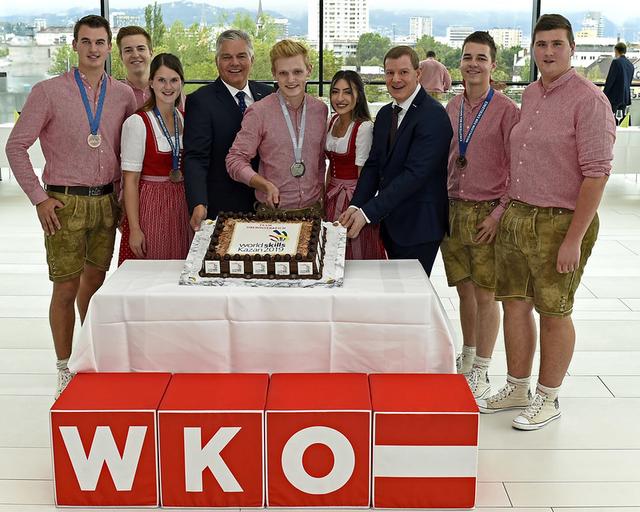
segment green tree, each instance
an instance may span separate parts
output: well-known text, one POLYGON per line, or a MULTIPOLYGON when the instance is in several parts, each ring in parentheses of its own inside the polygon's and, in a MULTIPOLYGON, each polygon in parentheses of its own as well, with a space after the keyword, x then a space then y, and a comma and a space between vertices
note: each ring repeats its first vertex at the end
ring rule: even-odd
POLYGON ((446 66, 450 73, 454 70, 459 68, 460 60, 462 53, 461 48, 454 48, 442 43, 437 42, 433 37, 425 35, 416 42, 416 50, 420 58, 422 59, 426 58, 426 53, 430 50, 436 52, 436 57, 440 62, 446 66))
POLYGON ((347 66, 357 66, 357 60, 355 56, 347 56, 344 63, 347 66))
POLYGON ((373 65, 378 65, 382 66, 384 56, 391 47, 391 40, 388 38, 375 33, 366 33, 361 35, 358 41, 356 52, 356 59, 357 65, 365 65, 367 63, 375 62, 373 65))
POLYGON ((126 70, 123 63, 118 50, 117 45, 114 44, 112 48, 111 57, 111 75, 118 79, 124 79, 126 76, 126 70))
POLYGON ((147 5, 144 10, 145 24, 146 31, 148 32, 151 37, 154 50, 162 44, 166 29, 163 19, 161 6, 155 1, 153 5, 147 5))
POLYGON ((52 75, 59 75, 68 71, 74 66, 78 66, 78 56, 69 43, 65 45, 61 46, 56 50, 50 66, 47 72, 52 75))
POLYGON ((507 48, 499 48, 498 50, 496 62, 497 66, 494 74, 498 72, 501 80, 512 80, 514 74, 514 66, 518 53, 522 51, 522 47, 518 46, 507 48))
POLYGON ((530 78, 531 64, 530 58, 527 58, 524 65, 519 67, 514 67, 513 73, 515 76, 519 76, 521 81, 529 82, 530 78))

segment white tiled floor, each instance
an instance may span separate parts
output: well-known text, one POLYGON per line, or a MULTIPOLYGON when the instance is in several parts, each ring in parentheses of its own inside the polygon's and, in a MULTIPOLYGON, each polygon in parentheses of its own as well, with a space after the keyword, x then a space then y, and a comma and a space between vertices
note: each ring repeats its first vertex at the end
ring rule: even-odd
MULTIPOLYGON (((546 512, 640 512, 640 186, 632 177, 612 176, 600 211, 601 233, 577 296, 574 316, 578 338, 575 355, 560 398, 564 417, 540 432, 527 433, 512 430, 510 413, 481 416, 478 503, 483 511, 546 512)), ((55 384, 54 358, 47 319, 48 301, 51 286, 47 279, 42 237, 35 213, 14 181, 0 181, 0 512, 41 512, 53 510, 48 413, 55 384)), ((441 261, 437 262, 432 279, 452 320, 457 323, 459 314, 455 290, 447 288, 441 261)), ((503 344, 499 340, 492 366, 492 384, 499 387, 506 371, 503 344)))

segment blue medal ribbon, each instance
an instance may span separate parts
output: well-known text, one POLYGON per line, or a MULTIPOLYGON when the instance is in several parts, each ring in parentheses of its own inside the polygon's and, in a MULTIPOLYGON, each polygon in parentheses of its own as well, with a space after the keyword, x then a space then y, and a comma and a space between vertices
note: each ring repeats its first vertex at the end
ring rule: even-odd
POLYGON ((74 73, 75 80, 78 86, 85 109, 90 128, 91 135, 96 135, 98 132, 102 112, 106 93, 107 83, 107 77, 103 77, 102 82, 101 89, 99 94, 98 103, 95 116, 93 114, 89 100, 78 68, 75 68, 74 73))
POLYGON ((153 111, 168 142, 171 148, 172 154, 172 170, 179 170, 180 143, 179 138, 179 129, 177 112, 175 108, 173 109, 174 129, 174 140, 173 140, 163 119, 157 107, 154 107, 153 111))
POLYGON ((485 99, 468 132, 466 137, 463 137, 464 131, 464 98, 463 96, 459 112, 458 131, 459 154, 459 158, 465 158, 467 148, 469 144, 473 134, 486 110, 494 94, 493 88, 490 88, 486 98, 485 99))

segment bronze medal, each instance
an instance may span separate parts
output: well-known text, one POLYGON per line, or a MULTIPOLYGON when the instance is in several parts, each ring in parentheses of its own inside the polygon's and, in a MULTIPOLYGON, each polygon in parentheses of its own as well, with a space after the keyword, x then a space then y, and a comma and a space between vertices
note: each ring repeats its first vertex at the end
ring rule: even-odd
POLYGON ((302 177, 305 173, 305 166, 304 162, 296 162, 291 165, 290 170, 292 176, 297 178, 302 177))
POLYGON ((467 165, 468 162, 467 161, 466 156, 458 156, 458 157, 456 160, 456 166, 460 169, 464 169, 467 165))
POLYGON ((87 144, 92 148, 98 148, 101 144, 101 135, 99 134, 89 134, 87 138, 87 144))
POLYGON ((171 182, 176 183, 180 182, 182 179, 182 172, 178 169, 172 169, 169 174, 169 178, 171 182))

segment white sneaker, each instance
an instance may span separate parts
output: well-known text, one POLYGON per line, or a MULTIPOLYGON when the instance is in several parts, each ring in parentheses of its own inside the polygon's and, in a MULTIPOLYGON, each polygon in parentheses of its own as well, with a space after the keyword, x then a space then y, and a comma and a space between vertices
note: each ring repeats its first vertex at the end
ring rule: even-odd
POLYGON ((57 387, 56 392, 54 396, 54 400, 57 400, 66 387, 72 379, 75 374, 71 373, 68 369, 58 370, 57 387))
POLYGON ((505 386, 499 390, 496 394, 492 395, 485 399, 478 399, 477 404, 481 413, 493 413, 503 411, 518 409, 524 409, 529 406, 531 399, 531 393, 528 386, 515 384, 507 380, 505 386))
POLYGON ((465 354, 461 352, 456 358, 456 370, 458 374, 466 374, 470 372, 473 365, 474 356, 465 356, 465 354))
POLYGON ((465 377, 475 399, 482 399, 488 396, 491 390, 488 374, 486 368, 482 368, 474 365, 469 373, 465 374, 465 377))
POLYGON ((520 430, 537 430, 543 427, 552 421, 560 418, 561 414, 558 398, 552 399, 545 394, 537 390, 530 405, 515 418, 512 423, 513 427, 520 430))

